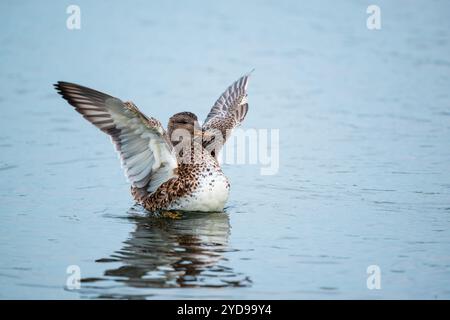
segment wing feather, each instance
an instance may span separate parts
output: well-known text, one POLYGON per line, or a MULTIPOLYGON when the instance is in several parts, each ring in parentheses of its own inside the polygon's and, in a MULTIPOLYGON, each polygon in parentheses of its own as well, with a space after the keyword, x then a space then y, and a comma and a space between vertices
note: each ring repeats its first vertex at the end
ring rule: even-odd
POLYGON ((154 192, 164 182, 176 176, 177 161, 173 151, 173 147, 167 138, 166 134, 159 121, 153 118, 147 118, 132 102, 124 102, 119 99, 98 91, 72 83, 64 82, 59 82, 54 86, 62 96, 86 119, 98 128, 111 136, 114 145, 120 156, 122 166, 128 179, 135 188, 146 188, 148 192, 154 192))
POLYGON ((248 109, 247 88, 249 79, 251 72, 240 78, 228 87, 222 95, 217 100, 210 111, 203 125, 202 130, 213 135, 220 133, 222 137, 221 141, 205 141, 203 146, 210 150, 219 151, 222 146, 217 144, 224 144, 234 128, 240 125, 247 115, 248 109))

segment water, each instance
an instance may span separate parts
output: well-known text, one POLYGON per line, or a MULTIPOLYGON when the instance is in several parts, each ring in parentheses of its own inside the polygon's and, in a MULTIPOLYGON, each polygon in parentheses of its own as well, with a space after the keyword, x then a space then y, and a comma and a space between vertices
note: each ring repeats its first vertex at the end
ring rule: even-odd
POLYGON ((366 28, 366 1, 257 2, 253 1, 165 3, 78 1, 82 14, 82 30, 68 31, 65 25, 68 2, 60 1, 2 1, 0 8, 0 111, 0 298, 78 299, 83 298, 163 298, 311 299, 450 298, 450 96, 449 4, 445 1, 376 1, 381 8, 382 30, 371 31, 366 28), (58 80, 78 82, 135 102, 146 113, 165 122, 175 112, 189 110, 204 118, 217 97, 232 81, 255 67, 249 89, 250 109, 244 128, 280 128, 280 168, 276 175, 262 176, 258 165, 224 165, 224 170, 231 182, 231 194, 225 213, 204 216, 188 215, 179 220, 148 218, 133 202, 109 139, 83 120, 55 92, 51 85, 58 80), (82 282, 80 290, 68 290, 66 269, 72 265, 80 266, 82 282), (381 290, 369 290, 366 285, 368 265, 381 267, 381 290))

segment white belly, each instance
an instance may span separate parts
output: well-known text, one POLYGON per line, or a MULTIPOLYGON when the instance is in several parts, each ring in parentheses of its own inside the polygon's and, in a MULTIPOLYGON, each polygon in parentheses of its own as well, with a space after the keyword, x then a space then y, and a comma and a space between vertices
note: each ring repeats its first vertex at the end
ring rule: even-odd
POLYGON ((178 199, 171 204, 168 209, 171 210, 196 211, 207 212, 222 212, 229 195, 229 184, 227 179, 222 172, 213 172, 212 176, 208 174, 207 175, 199 177, 199 185, 195 191, 178 199))

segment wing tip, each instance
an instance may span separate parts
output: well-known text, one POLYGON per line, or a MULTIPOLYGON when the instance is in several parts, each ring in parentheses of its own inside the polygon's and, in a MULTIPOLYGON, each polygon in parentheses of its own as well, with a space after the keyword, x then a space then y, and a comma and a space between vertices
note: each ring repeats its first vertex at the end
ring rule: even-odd
POLYGON ((52 85, 57 89, 61 89, 70 85, 74 85, 73 84, 68 82, 62 81, 58 81, 52 85))
POLYGON ((62 96, 65 100, 68 100, 68 98, 65 93, 65 82, 61 81, 57 81, 57 82, 53 84, 54 89, 56 90, 58 94, 62 96))
POLYGON ((247 90, 248 82, 248 81, 250 77, 253 73, 255 70, 255 68, 254 68, 249 72, 245 74, 245 75, 241 77, 241 81, 242 79, 243 81, 244 90, 247 90))
POLYGON ((62 96, 66 99, 66 89, 70 88, 69 87, 74 85, 73 83, 62 81, 57 81, 57 82, 53 84, 54 89, 62 96))
POLYGON ((61 85, 62 83, 61 81, 57 81, 57 82, 53 84, 54 89, 58 91, 58 93, 60 93, 62 89, 61 85))

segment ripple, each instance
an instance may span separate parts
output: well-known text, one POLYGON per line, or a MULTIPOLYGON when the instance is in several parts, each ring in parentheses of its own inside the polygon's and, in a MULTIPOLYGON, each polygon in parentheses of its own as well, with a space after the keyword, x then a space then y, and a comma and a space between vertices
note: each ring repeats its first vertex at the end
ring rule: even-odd
POLYGON ((3 165, 1 166, 0 167, 0 171, 4 171, 16 168, 19 166, 15 165, 3 165))

